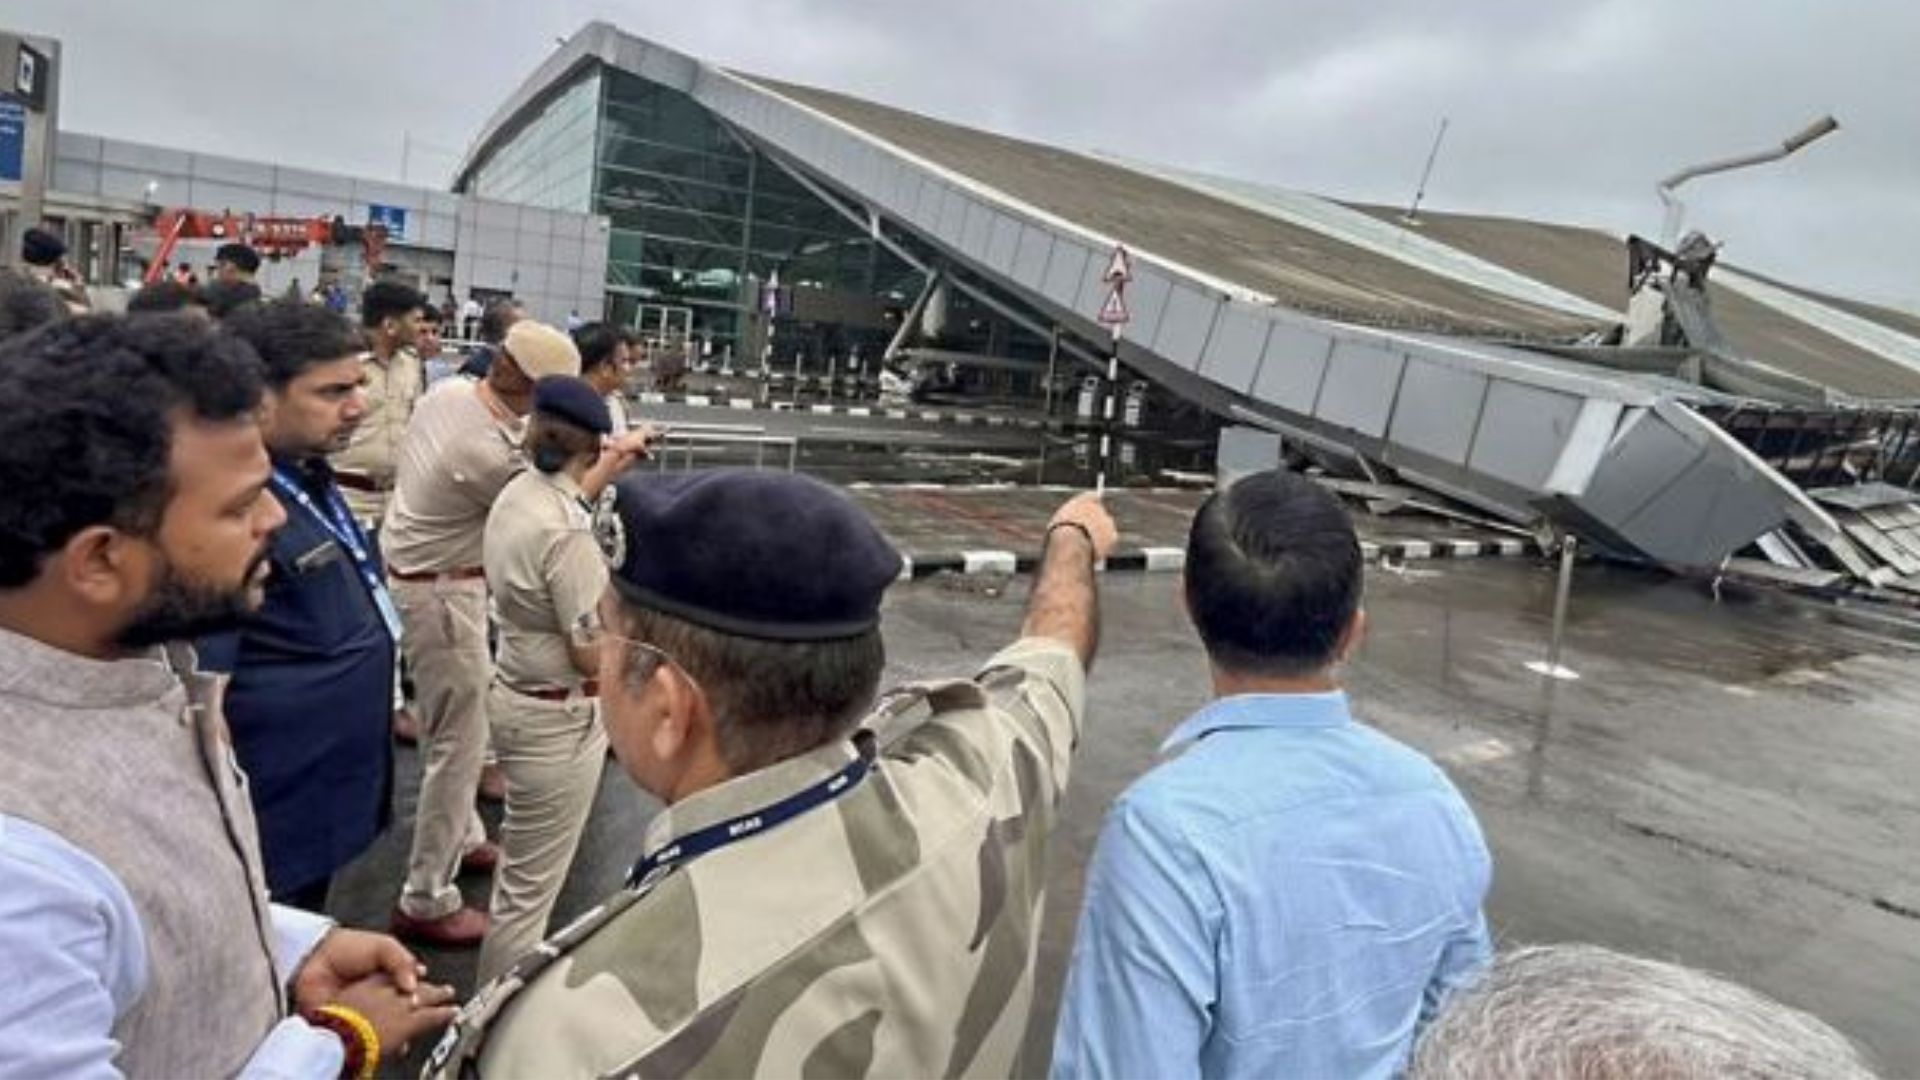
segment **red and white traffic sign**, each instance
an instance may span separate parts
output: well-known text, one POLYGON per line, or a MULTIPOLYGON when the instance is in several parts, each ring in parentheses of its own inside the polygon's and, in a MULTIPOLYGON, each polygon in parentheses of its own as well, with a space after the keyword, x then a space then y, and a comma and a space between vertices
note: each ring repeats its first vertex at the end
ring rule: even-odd
POLYGON ((1130 321, 1130 314, 1125 301, 1122 281, 1116 278, 1097 317, 1100 324, 1117 327, 1130 321))
POLYGON ((1123 245, 1116 245, 1111 255, 1107 268, 1102 277, 1102 281, 1123 285, 1133 280, 1130 255, 1123 245))

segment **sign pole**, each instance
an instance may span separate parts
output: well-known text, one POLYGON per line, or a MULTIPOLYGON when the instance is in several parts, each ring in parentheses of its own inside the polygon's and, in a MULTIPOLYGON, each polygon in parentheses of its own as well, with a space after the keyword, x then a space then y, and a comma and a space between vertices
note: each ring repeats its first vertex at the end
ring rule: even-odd
POLYGON ((53 150, 54 125, 51 114, 57 98, 55 72, 59 51, 44 52, 24 39, 0 33, 0 98, 18 104, 6 126, 13 127, 17 116, 20 163, 18 215, 19 228, 9 236, 8 252, 0 253, 0 264, 23 268, 25 264, 21 241, 25 231, 41 224, 53 150))
POLYGON ((1106 389, 1101 422, 1099 469, 1096 478, 1096 493, 1104 496, 1112 455, 1112 432, 1116 409, 1116 395, 1119 366, 1119 350, 1122 328, 1130 317, 1125 301, 1125 287, 1132 280, 1131 259, 1124 245, 1116 245, 1101 279, 1108 285, 1107 296, 1096 319, 1110 330, 1110 345, 1106 373, 1106 389))
POLYGON ((1568 534, 1561 543, 1559 572, 1556 587, 1547 660, 1530 662, 1525 665, 1528 670, 1552 680, 1571 681, 1580 679, 1578 673, 1561 664, 1563 641, 1578 539, 1568 534))
POLYGON ((1112 431, 1115 414, 1115 391, 1117 384, 1119 358, 1118 353, 1121 332, 1119 323, 1110 326, 1111 338, 1106 377, 1100 441, 1100 463, 1095 492, 1104 495, 1111 464, 1112 446, 1112 431))

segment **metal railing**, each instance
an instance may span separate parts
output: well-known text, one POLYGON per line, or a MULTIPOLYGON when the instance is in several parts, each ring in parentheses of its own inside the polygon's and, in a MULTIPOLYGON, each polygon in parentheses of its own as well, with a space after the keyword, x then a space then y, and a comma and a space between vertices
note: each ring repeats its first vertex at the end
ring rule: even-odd
POLYGON ((666 433, 654 457, 657 471, 665 472, 678 450, 683 470, 693 470, 697 451, 750 446, 754 449, 754 469, 766 468, 767 451, 769 447, 786 448, 786 472, 796 472, 800 439, 794 436, 765 434, 763 429, 753 432, 693 430, 689 428, 720 428, 728 425, 677 425, 666 433))

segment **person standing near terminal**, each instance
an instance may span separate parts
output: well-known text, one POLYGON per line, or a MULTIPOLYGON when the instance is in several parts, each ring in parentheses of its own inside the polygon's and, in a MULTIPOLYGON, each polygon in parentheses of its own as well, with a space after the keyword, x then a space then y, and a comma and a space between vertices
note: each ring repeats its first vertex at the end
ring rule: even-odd
POLYGON ((403 628, 403 649, 412 673, 421 723, 424 767, 405 886, 393 916, 393 929, 399 936, 445 946, 475 946, 486 933, 487 915, 465 906, 455 881, 463 856, 486 848, 485 830, 472 804, 487 746, 485 695, 492 671, 487 632, 487 586, 483 561, 483 536, 488 513, 499 493, 522 467, 521 418, 531 409, 534 378, 578 374, 579 356, 571 341, 558 330, 530 321, 514 325, 484 380, 447 379, 420 401, 399 449, 397 480, 380 539, 403 628))
POLYGON ((457 372, 457 357, 445 349, 442 336, 448 326, 439 310, 429 304, 421 309, 418 316, 415 352, 422 362, 423 393, 440 380, 457 372))
POLYGON ((52 288, 60 297, 71 315, 85 314, 91 309, 91 300, 83 283, 66 260, 67 245, 58 235, 44 228, 27 229, 22 238, 22 261, 28 274, 52 288))
POLYGON ((462 301, 459 307, 459 334, 461 338, 471 341, 477 336, 478 324, 483 312, 482 305, 470 293, 466 300, 462 301))
POLYGON ((217 694, 184 640, 223 628, 260 601, 270 535, 287 516, 270 491, 271 467, 256 420, 262 392, 254 354, 242 343, 191 316, 83 317, 0 345, 0 401, 32 405, 0 409, 0 825, 0 1077, 341 1076, 344 1064, 378 1067, 369 1032, 391 1053, 448 1019, 450 989, 423 985, 418 961, 392 938, 333 927, 327 920, 269 902, 244 778, 234 764, 217 694))
POLYGON ((477 331, 481 344, 470 353, 459 369, 459 374, 474 379, 484 379, 494 358, 511 327, 526 317, 525 312, 519 303, 511 299, 499 299, 488 304, 479 321, 477 331))
POLYGON ((885 663, 879 606, 902 560, 848 496, 808 477, 728 469, 662 477, 639 469, 620 478, 597 510, 595 531, 612 568, 612 584, 580 641, 598 640, 603 719, 616 756, 634 781, 668 805, 649 825, 626 889, 526 956, 476 994, 428 1064, 429 1076, 1016 1076, 1033 990, 1033 960, 1044 903, 1045 857, 1085 712, 1085 674, 1100 635, 1095 565, 1114 545, 1115 525, 1093 495, 1074 497, 1054 514, 1020 635, 973 676, 908 686, 873 701, 885 663))
POLYGON ((262 431, 273 463, 271 489, 289 516, 271 542, 265 601, 235 632, 202 643, 202 664, 210 670, 230 672, 224 706, 240 763, 248 774, 270 889, 283 903, 322 912, 334 872, 368 848, 388 820, 393 751, 388 733, 399 618, 387 590, 376 550, 332 481, 326 455, 345 446, 365 413, 360 333, 347 319, 317 306, 281 301, 238 312, 226 325, 259 354, 267 376, 269 406, 262 431))
POLYGON ((630 353, 623 336, 607 323, 591 322, 578 327, 571 335, 582 357, 582 377, 603 398, 614 432, 625 432, 632 426, 624 394, 630 366, 630 353))
POLYGON ((331 457, 337 483, 344 490, 353 513, 366 527, 377 529, 383 519, 388 498, 395 481, 399 444, 405 435, 414 405, 423 391, 423 375, 418 354, 418 314, 427 302, 423 294, 409 285, 393 281, 375 281, 362 293, 361 318, 370 352, 366 365, 366 415, 345 449, 331 457))
POLYGON ((256 276, 261 264, 261 258, 257 252, 245 243, 234 242, 221 245, 216 249, 214 281, 238 284, 256 284, 256 276))
POLYGON ((613 428, 598 390, 583 380, 556 375, 538 381, 524 449, 532 468, 509 481, 488 516, 484 546, 487 577, 499 626, 497 673, 486 698, 494 750, 508 783, 501 835, 502 859, 494 880, 490 928, 479 957, 477 979, 486 982, 541 941, 597 792, 608 743, 597 718, 597 651, 573 641, 573 628, 591 614, 607 583, 607 568, 592 535, 591 496, 634 458, 628 449, 601 450, 613 428))
POLYGON ((1483 906, 1491 862, 1474 814, 1444 774, 1427 758, 1353 719, 1336 675, 1363 637, 1362 555, 1347 513, 1327 490, 1298 474, 1274 471, 1247 477, 1209 498, 1193 519, 1185 564, 1185 604, 1210 660, 1215 700, 1175 729, 1162 750, 1180 753, 1129 787, 1109 812, 1091 864, 1054 1047, 1055 1077, 1392 1077, 1403 1071, 1416 1033, 1452 990, 1471 980, 1491 955, 1483 906))

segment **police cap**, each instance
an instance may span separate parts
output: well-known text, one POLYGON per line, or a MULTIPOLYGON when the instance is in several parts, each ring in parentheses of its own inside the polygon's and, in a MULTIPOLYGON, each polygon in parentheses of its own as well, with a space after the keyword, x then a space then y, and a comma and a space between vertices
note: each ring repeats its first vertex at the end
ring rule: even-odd
POLYGON ((745 470, 716 470, 669 475, 629 471, 603 493, 594 528, 612 568, 612 584, 625 599, 639 606, 726 634, 773 641, 808 642, 856 637, 878 626, 881 596, 901 571, 901 558, 858 505, 836 489, 806 476, 745 470))
POLYGON ((541 378, 534 385, 533 404, 534 411, 551 416, 588 431, 604 435, 612 432, 611 415, 602 397, 584 380, 574 376, 554 375, 541 378))

